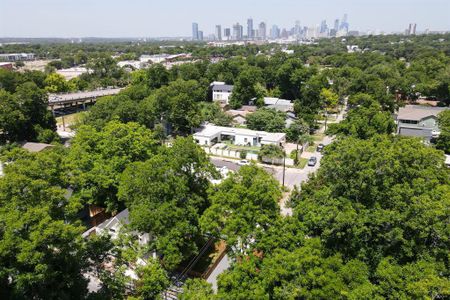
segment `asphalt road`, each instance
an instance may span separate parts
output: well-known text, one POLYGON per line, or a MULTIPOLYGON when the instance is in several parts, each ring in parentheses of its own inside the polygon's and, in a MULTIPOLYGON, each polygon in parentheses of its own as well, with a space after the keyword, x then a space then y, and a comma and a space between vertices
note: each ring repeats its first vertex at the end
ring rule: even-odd
MULTIPOLYGON (((313 153, 305 153, 302 157, 308 158, 311 156, 317 156, 317 162, 315 166, 311 167, 307 165, 304 169, 290 168, 285 168, 284 184, 291 189, 296 185, 300 186, 302 182, 306 181, 311 173, 316 172, 320 166, 320 161, 322 157, 321 153, 317 152, 313 153)), ((237 164, 238 160, 234 160, 226 158, 212 157, 210 159, 213 164, 217 167, 221 167, 226 166, 229 170, 234 171, 239 170, 240 166, 237 164)), ((269 173, 273 175, 282 185, 283 183, 283 166, 270 166, 259 164, 261 166, 269 173)))

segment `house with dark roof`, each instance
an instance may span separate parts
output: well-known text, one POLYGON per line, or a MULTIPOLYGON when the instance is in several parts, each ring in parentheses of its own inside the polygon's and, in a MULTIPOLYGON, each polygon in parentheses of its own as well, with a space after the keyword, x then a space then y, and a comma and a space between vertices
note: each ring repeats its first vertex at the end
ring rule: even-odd
POLYGON ((405 136, 419 137, 429 141, 430 140, 439 136, 440 131, 438 126, 437 119, 438 114, 443 111, 449 109, 448 107, 431 107, 416 105, 407 105, 404 107, 400 108, 396 116, 397 130, 397 134, 405 136))
POLYGON ((213 101, 217 101, 220 102, 224 104, 228 104, 230 96, 231 96, 234 86, 225 84, 225 82, 212 82, 210 86, 212 90, 212 97, 213 101))

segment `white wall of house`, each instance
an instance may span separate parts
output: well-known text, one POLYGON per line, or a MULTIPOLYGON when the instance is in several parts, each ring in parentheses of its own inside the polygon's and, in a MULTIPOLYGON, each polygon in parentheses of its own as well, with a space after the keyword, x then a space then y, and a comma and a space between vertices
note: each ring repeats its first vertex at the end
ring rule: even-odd
POLYGON ((227 104, 229 103, 229 99, 231 95, 231 92, 227 92, 221 91, 223 92, 217 91, 213 91, 213 100, 216 101, 222 102, 227 104))
POLYGON ((235 135, 234 145, 246 145, 250 144, 251 146, 255 146, 259 145, 258 143, 258 139, 256 136, 244 135, 235 135), (254 138, 256 138, 256 145, 254 142, 254 138))

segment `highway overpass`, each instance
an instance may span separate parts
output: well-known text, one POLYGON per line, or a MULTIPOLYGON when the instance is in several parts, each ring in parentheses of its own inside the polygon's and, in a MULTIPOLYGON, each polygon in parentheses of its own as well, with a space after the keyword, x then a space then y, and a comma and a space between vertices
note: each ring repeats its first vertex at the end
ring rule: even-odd
POLYGON ((48 100, 48 104, 49 108, 53 111, 57 108, 63 108, 67 106, 78 105, 82 104, 84 109, 86 103, 92 103, 96 101, 99 97, 115 95, 119 93, 123 88, 114 88, 110 89, 107 89, 91 91, 85 91, 73 93, 57 94, 49 94, 48 100))

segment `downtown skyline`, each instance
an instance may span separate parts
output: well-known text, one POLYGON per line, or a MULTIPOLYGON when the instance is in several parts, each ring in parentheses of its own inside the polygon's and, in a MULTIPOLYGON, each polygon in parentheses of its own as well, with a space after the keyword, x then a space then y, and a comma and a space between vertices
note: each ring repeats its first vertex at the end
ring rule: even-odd
MULTIPOLYGON (((335 18, 329 26, 326 20, 322 20, 319 26, 309 26, 302 24, 300 20, 296 20, 291 28, 280 27, 276 24, 269 25, 267 22, 255 20, 251 18, 246 19, 246 25, 238 22, 234 23, 229 27, 221 24, 215 25, 215 29, 214 33, 209 33, 201 28, 198 23, 192 22, 192 34, 191 39, 194 41, 201 41, 205 40, 212 41, 228 41, 257 40, 295 39, 319 38, 332 37, 337 37, 351 35, 359 35, 359 31, 350 31, 350 25, 348 19, 348 15, 345 13, 342 18, 335 18)), ((362 34, 382 34, 385 32, 369 31, 362 34)), ((407 34, 411 34, 412 23, 411 25, 407 34)), ((416 33, 414 29, 414 34, 416 33)))

